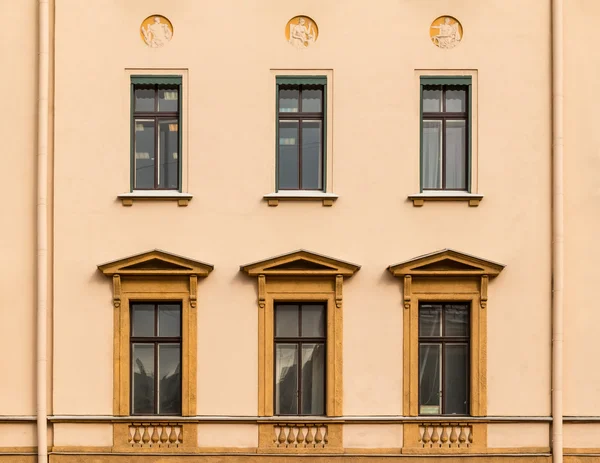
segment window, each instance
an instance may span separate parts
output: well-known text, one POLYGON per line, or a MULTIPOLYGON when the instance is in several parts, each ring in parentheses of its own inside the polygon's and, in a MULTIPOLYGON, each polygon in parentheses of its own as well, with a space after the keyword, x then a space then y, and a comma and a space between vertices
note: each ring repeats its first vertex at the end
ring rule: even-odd
POLYGON ((325 191, 325 141, 326 123, 325 119, 326 109, 326 77, 287 77, 277 77, 277 190, 316 190, 325 191))
POLYGON ((132 76, 132 157, 131 164, 132 178, 132 190, 181 190, 181 91, 181 76, 150 76, 146 77, 132 76))
POLYGON ((132 382, 131 415, 181 415, 181 303, 131 303, 131 354, 132 382))
POLYGON ((419 415, 467 415, 469 411, 469 344, 470 330, 469 321, 470 317, 469 304, 465 303, 427 303, 421 302, 419 306, 419 415))
POLYGON ((325 375, 326 325, 325 320, 326 308, 324 303, 278 303, 275 307, 275 386, 274 406, 276 415, 325 415, 325 375))
POLYGON ((471 119, 470 115, 471 101, 471 78, 462 76, 437 77, 421 76, 421 191, 430 190, 448 190, 471 191, 471 119))

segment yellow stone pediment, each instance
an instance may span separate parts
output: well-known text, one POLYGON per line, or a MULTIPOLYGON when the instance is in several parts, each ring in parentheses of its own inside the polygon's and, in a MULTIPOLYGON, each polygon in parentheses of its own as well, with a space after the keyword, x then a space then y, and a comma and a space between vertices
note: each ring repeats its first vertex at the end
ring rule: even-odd
POLYGON ((415 276, 480 276, 486 275, 492 278, 498 275, 503 270, 504 265, 487 260, 450 249, 445 249, 414 258, 407 261, 388 266, 388 270, 395 276, 404 276, 408 275, 415 276))
POLYGON ((250 276, 265 275, 290 276, 333 276, 338 275, 347 276, 351 276, 360 269, 359 265, 354 264, 308 251, 306 250, 298 250, 289 253, 269 258, 261 261, 243 265, 239 268, 250 276))
POLYGON ((153 275, 157 276, 178 275, 186 276, 196 275, 202 277, 206 276, 214 269, 213 265, 198 261, 156 249, 150 251, 103 264, 98 265, 98 269, 104 274, 108 276, 119 275, 125 276, 129 275, 136 276, 149 276, 153 275))

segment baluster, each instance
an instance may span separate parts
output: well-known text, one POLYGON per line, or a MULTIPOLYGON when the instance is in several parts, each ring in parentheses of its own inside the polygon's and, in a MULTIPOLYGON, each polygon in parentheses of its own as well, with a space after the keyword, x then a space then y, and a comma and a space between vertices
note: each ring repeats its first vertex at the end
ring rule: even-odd
POLYGON ((144 426, 144 432, 142 438, 143 443, 146 444, 150 441, 150 435, 148 431, 148 426, 144 426))
POLYGON ((423 425, 424 430, 423 435, 423 442, 424 444, 428 444, 430 442, 429 427, 428 425, 423 425))
POLYGON ((178 439, 180 444, 183 444, 183 426, 179 426, 178 429, 179 433, 178 434, 178 439))
POLYGON ((461 425, 460 428, 459 442, 462 444, 466 442, 466 440, 465 427, 461 425))
POLYGON ((443 424, 442 425, 442 433, 440 439, 440 440, 442 444, 446 444, 448 441, 447 425, 443 424))
POLYGON ((303 446, 304 442, 304 427, 298 427, 298 430, 297 437, 296 441, 298 445, 303 446))
POLYGON ((153 425, 153 430, 151 438, 151 440, 153 444, 157 444, 159 441, 158 429, 158 425, 154 426, 153 425))
POLYGON ((169 442, 170 444, 174 444, 177 440, 176 432, 175 430, 175 426, 171 425, 170 428, 169 442))
POLYGON ((286 440, 285 432, 285 428, 286 427, 282 426, 280 431, 279 438, 278 440, 280 445, 282 445, 284 444, 286 440))
POLYGON ((451 424, 451 428, 452 428, 450 436, 450 440, 451 444, 455 444, 457 442, 458 438, 456 431, 456 427, 455 426, 451 424))
POLYGON ((279 433, 281 430, 281 428, 277 426, 274 426, 273 429, 273 443, 277 444, 278 442, 279 433))
POLYGON ((431 438, 431 442, 435 445, 439 441, 438 426, 434 424, 431 438))
POLYGON ((473 430, 472 426, 469 426, 468 429, 469 434, 468 435, 468 443, 471 444, 473 443, 473 430))
POLYGON ((314 442, 313 435, 313 427, 307 427, 306 443, 309 445, 310 445, 314 442))
POLYGON ((321 427, 320 425, 316 425, 315 444, 320 444, 322 441, 323 440, 321 431, 321 427))
POLYGON ((295 426, 289 426, 288 436, 287 439, 287 443, 291 445, 292 444, 295 442, 294 427, 295 426))
POLYGON ((326 425, 324 428, 324 434, 323 441, 325 445, 328 444, 328 428, 326 425))
POLYGON ((140 427, 138 426, 134 426, 135 430, 133 438, 133 442, 136 444, 138 444, 141 440, 140 427))
POLYGON ((166 444, 168 440, 167 431, 166 426, 161 424, 160 427, 161 432, 160 439, 161 444, 166 444))

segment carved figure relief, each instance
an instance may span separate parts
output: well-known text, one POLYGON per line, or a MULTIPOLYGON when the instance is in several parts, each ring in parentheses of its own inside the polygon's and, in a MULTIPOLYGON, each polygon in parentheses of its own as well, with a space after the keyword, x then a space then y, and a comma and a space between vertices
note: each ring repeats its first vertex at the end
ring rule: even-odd
POLYGON ((430 27, 430 36, 433 43, 440 48, 449 49, 456 47, 462 39, 463 35, 463 28, 459 21, 453 17, 449 16, 441 16, 434 20, 430 27))
POLYGON ((152 48, 160 48, 170 41, 173 35, 173 27, 170 21, 166 17, 159 15, 154 15, 145 19, 142 23, 140 29, 140 34, 146 45, 152 48))
POLYGON ((287 23, 285 32, 288 42, 292 45, 298 48, 306 48, 317 40, 318 34, 318 28, 315 22, 311 18, 304 16, 296 16, 287 23))

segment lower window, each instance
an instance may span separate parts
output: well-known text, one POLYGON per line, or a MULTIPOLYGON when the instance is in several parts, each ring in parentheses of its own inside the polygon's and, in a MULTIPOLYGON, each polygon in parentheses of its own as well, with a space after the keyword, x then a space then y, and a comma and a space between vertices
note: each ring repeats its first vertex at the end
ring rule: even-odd
POLYGON ((469 415, 469 370, 470 348, 470 307, 468 303, 420 303, 419 308, 419 415, 469 415))
POLYGON ((277 303, 275 307, 275 337, 274 341, 275 357, 275 373, 274 378, 275 384, 274 407, 276 415, 325 415, 325 371, 326 349, 326 303, 277 303))
POLYGON ((181 415, 181 303, 131 303, 131 333, 130 337, 131 351, 131 380, 132 384, 131 415, 181 415))

